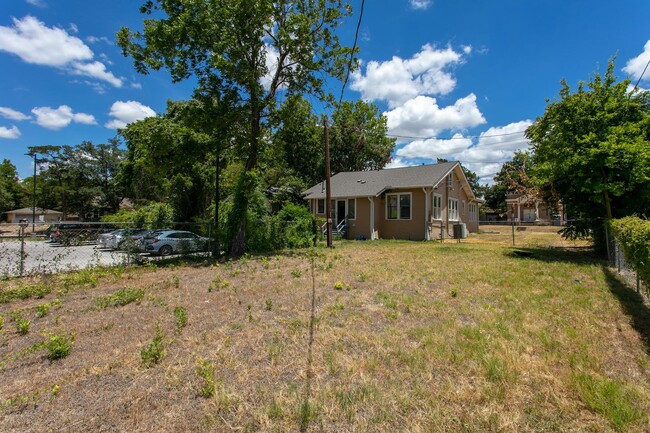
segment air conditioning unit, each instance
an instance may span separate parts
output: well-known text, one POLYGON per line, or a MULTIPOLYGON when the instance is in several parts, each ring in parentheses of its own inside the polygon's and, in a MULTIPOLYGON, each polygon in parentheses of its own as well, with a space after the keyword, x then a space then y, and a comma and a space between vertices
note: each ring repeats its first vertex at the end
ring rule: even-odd
POLYGON ((463 239, 467 238, 468 233, 467 231, 466 224, 464 223, 453 224, 453 231, 454 239, 463 239))

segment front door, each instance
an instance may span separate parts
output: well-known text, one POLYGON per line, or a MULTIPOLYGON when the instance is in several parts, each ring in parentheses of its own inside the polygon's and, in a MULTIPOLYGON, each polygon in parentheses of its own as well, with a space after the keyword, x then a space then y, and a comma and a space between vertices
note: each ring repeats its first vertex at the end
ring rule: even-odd
POLYGON ((336 205, 336 217, 335 221, 337 226, 346 218, 346 200, 337 200, 336 205))

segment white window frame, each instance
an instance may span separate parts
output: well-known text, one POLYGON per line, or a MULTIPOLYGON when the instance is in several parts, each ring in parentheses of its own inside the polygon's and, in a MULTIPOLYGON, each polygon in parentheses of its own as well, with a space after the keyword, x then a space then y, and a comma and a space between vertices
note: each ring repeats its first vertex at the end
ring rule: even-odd
POLYGON ((449 187, 453 187, 453 171, 448 175, 447 180, 447 186, 449 187))
POLYGON ((448 209, 449 221, 457 221, 459 220, 458 207, 458 199, 450 197, 449 199, 448 197, 448 209))
POLYGON ((442 220, 442 195, 440 194, 433 193, 432 198, 432 218, 435 220, 442 220), (438 206, 435 205, 437 204, 438 206))
POLYGON ((474 204, 470 203, 469 206, 470 222, 471 220, 473 222, 478 221, 478 208, 477 204, 474 204))
POLYGON ((385 216, 386 220, 395 221, 399 220, 403 221, 407 221, 412 219, 413 213, 413 207, 412 192, 407 192, 405 193, 387 193, 385 201, 385 216), (400 204, 401 200, 401 196, 409 196, 409 218, 401 218, 401 206, 400 204), (388 208, 389 210, 389 201, 391 196, 397 196, 397 218, 390 218, 388 208))

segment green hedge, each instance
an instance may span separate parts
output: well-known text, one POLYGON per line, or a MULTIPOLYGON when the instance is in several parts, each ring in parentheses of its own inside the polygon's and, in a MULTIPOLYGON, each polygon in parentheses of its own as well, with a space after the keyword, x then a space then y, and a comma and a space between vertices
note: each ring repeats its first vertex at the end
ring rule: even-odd
POLYGON ((614 235, 623 248, 626 258, 639 273, 639 278, 645 283, 646 287, 650 287, 650 221, 636 217, 626 217, 624 218, 611 221, 611 227, 614 235))

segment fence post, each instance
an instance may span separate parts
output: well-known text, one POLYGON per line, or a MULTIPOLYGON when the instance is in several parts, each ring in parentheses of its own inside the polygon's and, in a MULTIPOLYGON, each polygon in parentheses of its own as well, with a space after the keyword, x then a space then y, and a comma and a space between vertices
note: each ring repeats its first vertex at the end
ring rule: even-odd
POLYGON ((20 256, 20 274, 19 272, 20 277, 23 277, 24 273, 25 250, 25 229, 27 225, 26 223, 21 223, 20 226, 21 251, 20 256))

